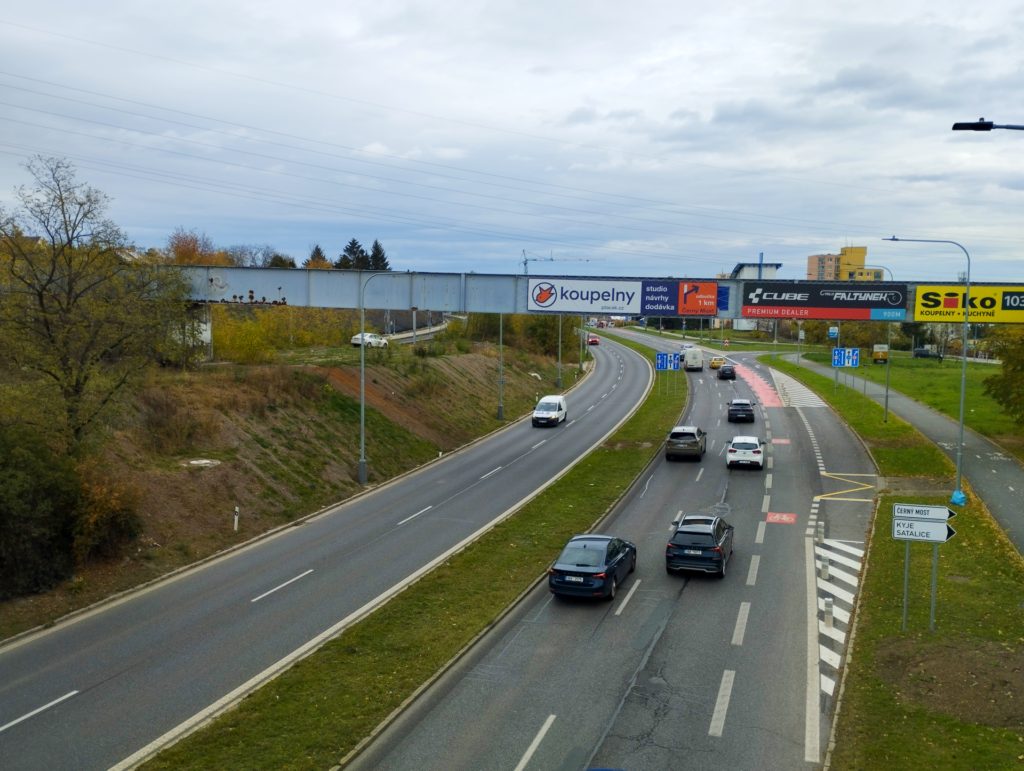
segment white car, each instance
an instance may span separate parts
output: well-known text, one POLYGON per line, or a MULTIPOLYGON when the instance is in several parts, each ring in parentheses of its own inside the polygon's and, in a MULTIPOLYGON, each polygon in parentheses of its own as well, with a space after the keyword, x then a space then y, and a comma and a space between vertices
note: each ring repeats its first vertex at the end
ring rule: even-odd
POLYGON ((683 351, 694 348, 694 344, 688 343, 683 343, 680 348, 681 351, 683 351))
POLYGON ((557 426, 559 422, 567 421, 567 406, 565 398, 559 395, 543 396, 536 406, 532 416, 532 423, 534 427, 545 425, 557 426))
POLYGON ((765 440, 752 436, 736 436, 730 441, 726 455, 727 468, 742 466, 755 467, 759 469, 764 469, 764 453, 762 448, 766 445, 765 440))
POLYGON ((380 335, 372 333, 363 333, 362 335, 358 334, 351 338, 351 345, 354 347, 360 347, 364 338, 367 348, 388 348, 388 341, 380 335))

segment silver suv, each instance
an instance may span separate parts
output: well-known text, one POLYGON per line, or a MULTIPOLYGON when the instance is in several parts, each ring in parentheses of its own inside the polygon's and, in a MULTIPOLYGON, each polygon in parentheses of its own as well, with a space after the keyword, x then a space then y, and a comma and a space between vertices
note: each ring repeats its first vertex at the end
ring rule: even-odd
POLYGON ((670 431, 665 447, 665 458, 670 461, 676 458, 685 456, 696 457, 699 462, 706 451, 707 435, 701 428, 693 426, 676 426, 670 431))

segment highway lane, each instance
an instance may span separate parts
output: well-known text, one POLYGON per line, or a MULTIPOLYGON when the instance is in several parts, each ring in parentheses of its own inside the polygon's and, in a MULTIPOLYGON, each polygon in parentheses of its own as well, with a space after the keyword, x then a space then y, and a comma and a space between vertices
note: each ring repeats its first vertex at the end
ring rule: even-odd
MULTIPOLYGON (((845 492, 852 485, 827 470, 830 462, 849 479, 873 480, 873 466, 857 440, 824 405, 763 407, 755 424, 728 424, 724 409, 732 397, 760 398, 769 405, 771 375, 750 354, 733 359, 747 370, 748 380, 718 381, 712 371, 688 374, 693 395, 684 422, 703 426, 709 433, 709 449, 701 463, 657 461, 602 530, 635 541, 639 550, 638 568, 613 604, 552 599, 544 585, 355 762, 353 768, 393 771, 417 769, 554 769, 572 771, 593 767, 645 770, 687 768, 770 769, 812 768, 822 758, 828 735, 838 661, 847 629, 840 619, 825 633, 819 606, 825 595, 836 597, 838 615, 851 607, 838 596, 855 585, 818 582, 814 562, 834 550, 854 565, 871 511, 870 495, 845 492), (664 552, 671 522, 679 512, 718 511, 736 528, 736 551, 726 577, 665 574, 664 552), (771 437, 770 469, 727 471, 722 454, 726 440, 745 432, 771 437), (807 534, 824 521, 830 539, 819 548, 807 534), (824 475, 817 462, 823 452, 824 475)), ((638 335, 637 339, 663 350, 678 350, 678 344, 638 335)), ((855 582, 857 567, 842 566, 855 582)))
POLYGON ((108 770, 268 668, 416 572, 483 527, 556 475, 610 430, 642 399, 651 378, 647 361, 626 347, 607 342, 596 348, 596 371, 567 397, 570 420, 557 428, 533 429, 529 420, 403 479, 245 549, 99 611, 0 650, 0 768, 21 770, 61 768, 108 770), (33 715, 40 708, 73 692, 70 697, 33 715))

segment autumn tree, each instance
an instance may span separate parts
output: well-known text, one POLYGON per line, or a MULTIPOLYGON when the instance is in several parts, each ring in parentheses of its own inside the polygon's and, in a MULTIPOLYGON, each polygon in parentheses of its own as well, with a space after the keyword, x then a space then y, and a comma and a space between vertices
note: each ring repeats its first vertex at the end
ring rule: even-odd
POLYGON ((390 271, 391 269, 385 250, 378 240, 374 240, 369 257, 370 261, 370 269, 377 271, 390 271))
POLYGON ((984 380, 985 393, 993 398, 1018 425, 1024 427, 1024 327, 1017 325, 1001 327, 990 335, 992 353, 1003 363, 997 373, 984 380))
POLYGON ((332 269, 334 266, 327 258, 319 244, 315 244, 312 248, 309 257, 303 262, 302 267, 309 269, 332 269))
MULTIPOLYGON (((187 287, 179 272, 131 255, 125 235, 105 214, 110 201, 104 193, 76 180, 74 169, 66 159, 36 157, 26 165, 37 184, 15 191, 20 205, 13 214, 0 208, 0 364, 9 366, 21 389, 7 387, 4 401, 20 401, 20 414, 40 416, 37 422, 66 450, 74 450, 99 417, 146 366, 161 356, 171 330, 187 325, 187 287)), ((195 255, 207 247, 200 237, 192 242, 195 255)))

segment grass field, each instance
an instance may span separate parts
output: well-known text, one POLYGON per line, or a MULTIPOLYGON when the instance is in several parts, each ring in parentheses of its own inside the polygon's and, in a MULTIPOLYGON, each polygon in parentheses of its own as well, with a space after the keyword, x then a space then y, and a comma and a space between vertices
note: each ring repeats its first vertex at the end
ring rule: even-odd
MULTIPOLYGON (((730 340, 730 350, 748 351, 753 350, 772 350, 774 341, 762 339, 758 333, 732 330, 725 330, 725 339, 730 340)), ((722 343, 722 330, 705 330, 702 338, 699 332, 687 331, 685 340, 713 349, 726 350, 722 343)), ((777 348, 779 352, 797 352, 798 343, 779 340, 777 348)), ((661 338, 676 339, 681 343, 684 339, 682 330, 662 330, 661 338)), ((826 352, 831 350, 831 346, 801 344, 798 349, 805 352, 810 351, 826 352)), ((659 333, 657 329, 650 329, 640 326, 634 326, 629 329, 658 337, 659 333)))
MULTIPOLYGON (((148 771, 182 769, 325 771, 332 766, 487 625, 551 564, 569 537, 590 528, 622 494, 660 446, 666 430, 682 412, 686 397, 684 388, 677 394, 659 395, 653 390, 633 417, 601 447, 525 507, 353 627, 249 697, 236 708, 142 766, 148 771)), ((625 342, 653 359, 653 350, 625 342)))
POLYGON ((951 477, 956 469, 937 447, 912 426, 890 413, 888 423, 883 422, 883 408, 852 389, 841 389, 834 394, 832 380, 780 359, 773 361, 770 355, 764 355, 759 360, 803 382, 831 405, 852 428, 865 440, 883 476, 951 477))
MULTIPOLYGON (((961 362, 947 359, 940 364, 937 360, 895 357, 890 366, 890 387, 927 405, 958 421, 959 417, 961 362)), ((965 425, 999 444, 1018 458, 1024 461, 1024 429, 1013 422, 993 399, 984 394, 984 379, 999 371, 998 365, 969 363, 967 367, 967 389, 965 399, 965 425)), ((878 383, 885 383, 885 366, 861 366, 856 374, 878 383)), ((831 363, 831 355, 812 353, 806 358, 828 367, 831 363)))
POLYGON ((904 557, 904 543, 890 538, 893 502, 946 505, 946 498, 883 497, 880 505, 869 550, 867 576, 862 586, 856 638, 837 723, 832 768, 841 771, 865 769, 965 771, 1024 767, 1024 618, 1020 602, 1024 592, 1024 564, 975 496, 969 494, 968 504, 951 523, 958 535, 940 547, 935 632, 928 632, 932 551, 929 544, 912 544, 908 622, 908 632, 901 631, 904 557))

